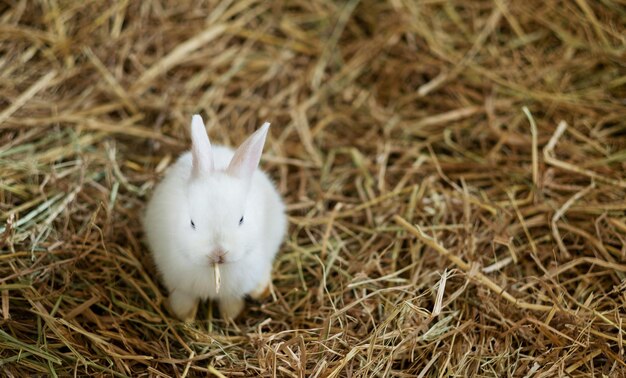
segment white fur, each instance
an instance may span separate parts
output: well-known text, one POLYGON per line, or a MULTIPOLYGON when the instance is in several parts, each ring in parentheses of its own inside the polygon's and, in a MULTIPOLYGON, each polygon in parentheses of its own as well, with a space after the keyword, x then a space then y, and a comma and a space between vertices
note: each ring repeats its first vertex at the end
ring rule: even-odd
POLYGON ((158 269, 171 296, 170 304, 176 315, 185 320, 192 317, 198 300, 218 299, 222 315, 234 318, 242 308, 244 295, 263 289, 270 281, 273 260, 285 235, 286 225, 284 206, 280 196, 267 176, 256 167, 251 178, 239 177, 231 173, 228 167, 234 155, 234 151, 228 147, 212 146, 197 141, 197 129, 193 148, 199 146, 210 149, 207 156, 212 157, 212 162, 198 165, 205 168, 210 166, 212 170, 198 175, 192 168, 195 157, 191 152, 184 153, 167 172, 163 180, 156 188, 146 210, 144 224, 148 242, 158 269), (217 294, 211 256, 217 248, 226 251, 225 262, 220 265, 221 287, 217 294), (243 225, 238 225, 242 214, 244 218, 243 225), (191 225, 191 219, 195 225, 195 230, 191 225))

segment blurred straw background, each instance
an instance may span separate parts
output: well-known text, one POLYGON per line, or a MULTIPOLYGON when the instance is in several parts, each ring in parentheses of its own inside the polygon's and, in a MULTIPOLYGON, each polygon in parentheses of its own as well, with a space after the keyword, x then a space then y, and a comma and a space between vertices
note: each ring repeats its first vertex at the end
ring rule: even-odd
POLYGON ((105 1, 13 0, 0 3, 0 368, 4 376, 101 376, 483 377, 625 376, 624 347, 626 284, 626 3, 622 0, 559 0, 217 1, 105 1), (143 240, 140 216, 147 198, 169 164, 189 146, 188 127, 192 113, 202 113, 213 142, 235 145, 266 120, 273 123, 262 164, 286 198, 291 229, 275 265, 273 295, 261 303, 250 302, 246 314, 235 324, 224 324, 206 303, 194 324, 182 324, 169 315, 164 305, 166 296, 143 240))

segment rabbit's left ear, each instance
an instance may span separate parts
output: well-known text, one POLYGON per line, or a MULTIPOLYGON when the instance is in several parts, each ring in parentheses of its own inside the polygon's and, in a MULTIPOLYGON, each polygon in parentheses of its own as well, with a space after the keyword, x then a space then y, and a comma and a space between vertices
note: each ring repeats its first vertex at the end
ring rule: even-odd
POLYGON ((260 128, 244 141, 244 142, 236 151, 227 169, 227 173, 240 178, 246 182, 246 186, 249 185, 251 178, 259 163, 270 124, 266 121, 260 128))
POLYGON ((214 172, 214 166, 213 155, 211 145, 201 116, 196 114, 192 118, 191 126, 192 148, 192 171, 193 177, 197 178, 210 173, 214 172))

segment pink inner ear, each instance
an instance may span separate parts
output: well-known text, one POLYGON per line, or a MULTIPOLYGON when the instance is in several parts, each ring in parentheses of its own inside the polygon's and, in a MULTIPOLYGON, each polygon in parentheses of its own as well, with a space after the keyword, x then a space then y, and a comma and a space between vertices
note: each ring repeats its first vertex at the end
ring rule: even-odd
POLYGON ((269 127, 269 123, 265 122, 263 126, 250 136, 236 151, 227 169, 227 173, 238 177, 247 182, 249 182, 259 163, 269 127))
POLYGON ((212 151, 209 139, 202 119, 200 115, 194 115, 192 118, 191 128, 192 146, 192 172, 194 177, 198 177, 204 174, 211 173, 214 169, 214 165, 212 151))

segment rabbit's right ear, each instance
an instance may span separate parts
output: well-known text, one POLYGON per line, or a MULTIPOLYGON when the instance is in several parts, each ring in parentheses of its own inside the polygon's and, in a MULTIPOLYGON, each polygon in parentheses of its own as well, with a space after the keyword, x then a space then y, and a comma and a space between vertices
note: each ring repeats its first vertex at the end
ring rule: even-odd
POLYGON ((266 121, 260 128, 244 141, 242 145, 236 150, 232 159, 227 169, 228 173, 241 179, 244 180, 246 189, 247 190, 255 170, 256 170, 259 163, 270 124, 266 121))
POLYGON ((191 127, 192 147, 192 171, 193 177, 199 177, 214 171, 214 166, 213 155, 209 139, 201 116, 197 114, 192 117, 191 127))

